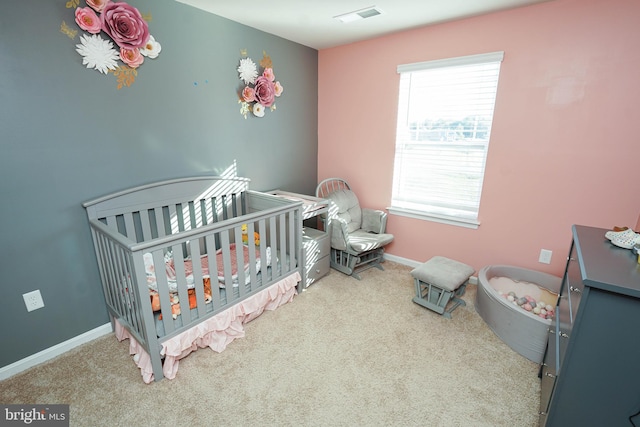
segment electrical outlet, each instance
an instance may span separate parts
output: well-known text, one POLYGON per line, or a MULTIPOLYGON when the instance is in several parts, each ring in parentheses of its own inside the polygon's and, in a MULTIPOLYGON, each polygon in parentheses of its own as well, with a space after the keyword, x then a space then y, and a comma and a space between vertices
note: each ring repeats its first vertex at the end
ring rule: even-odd
POLYGON ((39 290, 36 290, 31 292, 23 294, 23 298, 28 312, 44 307, 43 299, 39 290))
POLYGON ((550 264, 552 255, 552 251, 551 250, 541 249, 539 258, 539 262, 541 263, 550 264))

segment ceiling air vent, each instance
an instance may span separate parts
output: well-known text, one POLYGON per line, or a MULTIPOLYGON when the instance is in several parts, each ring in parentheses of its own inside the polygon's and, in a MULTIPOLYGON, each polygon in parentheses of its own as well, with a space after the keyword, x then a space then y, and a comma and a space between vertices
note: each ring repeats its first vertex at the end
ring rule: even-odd
POLYGON ((352 22, 355 21, 376 16, 382 14, 382 11, 374 6, 359 10, 336 16, 334 18, 344 23, 352 22))

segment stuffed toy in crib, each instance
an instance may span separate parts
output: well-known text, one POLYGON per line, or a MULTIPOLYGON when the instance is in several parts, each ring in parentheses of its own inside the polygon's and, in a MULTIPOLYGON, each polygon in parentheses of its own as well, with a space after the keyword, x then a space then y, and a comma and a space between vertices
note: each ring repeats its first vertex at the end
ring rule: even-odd
MULTIPOLYGON (((175 320, 181 313, 180 303, 177 293, 170 293, 172 316, 175 320)), ((209 303, 212 301, 211 284, 209 277, 203 280, 204 287, 205 303, 209 303)), ((155 291, 150 291, 152 310, 156 312, 161 310, 159 294, 155 291)), ((196 298, 195 289, 188 289, 189 309, 197 308, 197 303, 196 298)), ((162 320, 162 314, 157 318, 162 320)))
MULTIPOLYGON (((244 245, 248 244, 248 235, 247 224, 243 224, 242 227, 242 241, 244 245)), ((260 246, 260 236, 258 232, 254 232, 254 241, 256 246, 260 246)))

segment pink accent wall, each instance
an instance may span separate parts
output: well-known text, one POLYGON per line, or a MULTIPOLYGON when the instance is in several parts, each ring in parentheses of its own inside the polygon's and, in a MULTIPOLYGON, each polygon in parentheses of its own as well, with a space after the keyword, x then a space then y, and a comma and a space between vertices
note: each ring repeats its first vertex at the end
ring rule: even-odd
POLYGON ((480 228, 472 229, 389 215, 388 230, 396 236, 387 253, 416 261, 424 261, 435 255, 447 256, 472 265, 477 270, 488 264, 508 264, 561 275, 568 254, 572 223, 607 228, 617 225, 635 227, 640 211, 640 135, 637 126, 640 110, 640 0, 555 0, 549 2, 394 34, 362 42, 319 51, 319 136, 318 181, 331 176, 343 176, 352 184, 363 206, 379 208, 390 206, 399 77, 395 68, 401 64, 504 50, 504 54, 480 210, 480 228), (551 265, 538 263, 541 248, 554 251, 551 265))

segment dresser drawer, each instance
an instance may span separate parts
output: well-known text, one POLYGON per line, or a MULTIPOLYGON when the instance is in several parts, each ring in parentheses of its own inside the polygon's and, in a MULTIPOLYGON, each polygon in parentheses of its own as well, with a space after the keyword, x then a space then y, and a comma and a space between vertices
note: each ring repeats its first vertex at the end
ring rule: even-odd
POLYGON ((326 256, 321 258, 312 264, 308 264, 308 267, 306 273, 307 281, 306 286, 308 286, 325 275, 329 273, 330 265, 330 256, 326 256))
POLYGON ((319 259, 329 255, 330 249, 330 241, 328 233, 323 232, 312 228, 303 228, 303 245, 308 258, 313 259, 319 259))
POLYGON ((562 294, 568 299, 568 306, 569 314, 572 324, 575 320, 576 314, 578 309, 584 288, 578 260, 574 249, 571 254, 567 267, 566 276, 566 283, 562 294))
POLYGON ((560 296, 559 302, 557 307, 553 324, 550 326, 554 329, 552 331, 554 336, 550 337, 549 342, 554 341, 557 356, 555 374, 559 374, 566 351, 570 335, 572 331, 572 322, 569 309, 569 300, 568 296, 564 294, 560 296))

